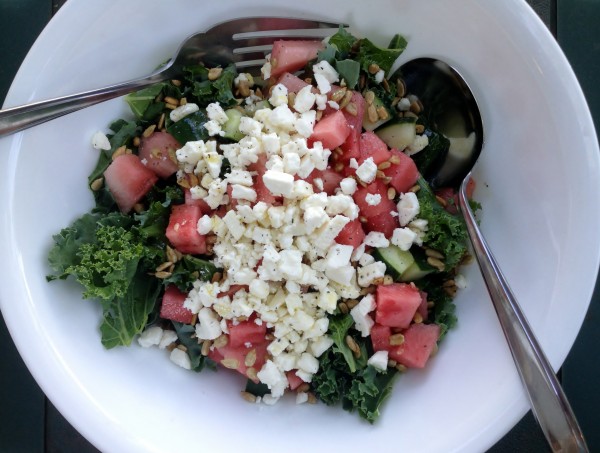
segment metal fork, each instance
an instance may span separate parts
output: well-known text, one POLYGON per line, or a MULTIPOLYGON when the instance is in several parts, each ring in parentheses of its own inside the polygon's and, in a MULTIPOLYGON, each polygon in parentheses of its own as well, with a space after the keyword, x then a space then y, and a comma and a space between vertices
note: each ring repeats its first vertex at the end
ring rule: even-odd
POLYGON ((179 47, 172 58, 164 65, 147 76, 102 88, 1 110, 0 111, 0 137, 11 134, 92 105, 121 96, 154 84, 181 76, 183 67, 203 63, 206 67, 225 66, 233 62, 239 70, 252 71, 264 64, 266 54, 270 52, 274 41, 278 39, 321 39, 336 32, 341 24, 304 19, 268 17, 257 17, 232 20, 217 25, 204 32, 189 36, 179 47))

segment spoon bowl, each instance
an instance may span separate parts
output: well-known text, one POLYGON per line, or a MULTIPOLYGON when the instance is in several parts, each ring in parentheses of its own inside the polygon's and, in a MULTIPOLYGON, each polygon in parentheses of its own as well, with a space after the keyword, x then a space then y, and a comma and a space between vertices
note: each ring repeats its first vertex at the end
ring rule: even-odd
POLYGON ((425 119, 450 141, 449 148, 423 176, 429 181, 433 188, 448 187, 458 188, 458 204, 464 220, 475 255, 521 379, 527 393, 534 414, 552 450, 556 452, 588 452, 586 443, 575 416, 556 376, 508 285, 481 232, 469 204, 467 189, 471 173, 484 147, 484 131, 480 111, 472 92, 459 72, 444 62, 430 58, 421 58, 404 63, 399 69, 407 87, 407 91, 417 96, 430 112, 425 119))

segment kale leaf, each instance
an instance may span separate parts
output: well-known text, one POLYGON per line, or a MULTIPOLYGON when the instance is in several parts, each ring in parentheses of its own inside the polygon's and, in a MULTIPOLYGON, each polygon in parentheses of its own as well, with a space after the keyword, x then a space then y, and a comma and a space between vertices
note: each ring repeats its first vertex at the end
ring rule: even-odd
POLYGON ((347 345, 345 339, 348 334, 349 329, 353 326, 354 322, 352 317, 348 314, 344 315, 330 317, 328 333, 334 342, 334 350, 340 353, 345 359, 350 372, 354 373, 358 367, 355 359, 353 353, 347 345))
POLYGON ((397 373, 395 369, 389 369, 384 373, 378 373, 374 368, 369 366, 355 372, 350 372, 348 365, 343 356, 332 347, 321 356, 319 370, 313 377, 312 388, 319 399, 328 405, 335 405, 341 402, 344 409, 351 412, 356 410, 361 417, 372 423, 380 416, 380 408, 386 398, 390 394, 394 377, 397 373))
POLYGON ((334 405, 342 401, 343 398, 350 388, 353 377, 348 368, 348 364, 342 355, 331 348, 319 358, 319 370, 313 377, 311 385, 317 397, 327 405, 334 405))
POLYGON ((360 72, 360 65, 357 61, 349 59, 342 60, 337 60, 335 63, 335 67, 339 74, 341 79, 345 80, 346 86, 350 89, 354 89, 357 85, 359 80, 360 72))
POLYGON ((338 52, 339 58, 342 59, 346 57, 358 39, 351 34, 344 28, 340 26, 339 30, 333 35, 328 39, 328 44, 336 47, 338 52))
POLYGON ((184 199, 183 190, 177 185, 168 185, 164 187, 157 185, 147 194, 148 205, 148 209, 138 214, 134 214, 134 219, 139 222, 140 234, 147 239, 153 238, 163 242, 166 241, 165 232, 168 224, 171 211, 171 205, 182 203, 184 199))
POLYGON ((190 290, 194 282, 198 279, 205 281, 209 281, 217 269, 215 265, 209 261, 189 255, 184 255, 182 259, 177 262, 171 275, 163 280, 164 284, 174 284, 182 291, 186 292, 190 290))
POLYGON ((147 274, 164 260, 164 253, 160 248, 145 244, 133 218, 119 213, 110 213, 105 215, 95 214, 86 214, 53 237, 55 243, 48 255, 49 264, 56 274, 46 276, 48 281, 72 277, 84 287, 83 297, 98 299, 103 307, 103 320, 100 327, 103 345, 108 349, 118 345, 129 345, 133 337, 141 332, 147 323, 148 315, 153 311, 160 292, 161 284, 157 279, 149 279, 147 274))
POLYGON ((172 123, 167 127, 167 131, 180 143, 186 143, 190 141, 206 140, 210 137, 204 125, 209 119, 205 111, 199 110, 183 118, 176 122, 172 123))
POLYGON ((439 165, 444 161, 448 151, 450 143, 448 139, 443 135, 430 129, 426 129, 424 133, 428 138, 428 145, 421 151, 411 156, 420 172, 426 178, 432 173, 439 169, 439 165))
POLYGON ((66 279, 70 274, 65 271, 70 267, 79 264, 81 259, 78 254, 80 246, 86 243, 92 243, 95 239, 95 233, 99 216, 91 214, 85 214, 74 222, 71 226, 63 229, 57 234, 53 236, 54 244, 48 255, 49 266, 58 274, 46 276, 48 281, 59 279, 66 279))
POLYGON ((49 265, 59 274, 47 277, 50 281, 57 278, 64 279, 71 275, 84 287, 83 298, 98 298, 106 301, 125 296, 139 264, 143 262, 158 263, 162 257, 162 253, 157 249, 145 246, 141 241, 137 227, 133 226, 132 218, 116 213, 105 216, 86 214, 71 226, 62 230, 58 235, 54 236, 55 244, 49 254, 49 265))
POLYGON ((421 189, 417 193, 420 209, 419 218, 423 219, 428 221, 428 229, 425 233, 423 240, 424 244, 429 247, 439 251, 445 256, 445 270, 449 270, 455 267, 460 261, 466 253, 467 233, 465 225, 461 218, 447 212, 444 208, 440 206, 426 181, 420 176, 418 183, 421 189))
POLYGON ((446 293, 442 285, 450 277, 445 273, 429 275, 428 278, 421 279, 414 282, 419 289, 427 294, 427 300, 433 302, 432 317, 432 321, 440 326, 440 335, 438 342, 443 338, 448 331, 456 325, 457 319, 455 312, 456 307, 451 296, 446 293))
POLYGON ((364 38, 360 40, 360 45, 358 53, 358 60, 360 63, 363 70, 368 72, 369 66, 372 64, 377 64, 385 73, 389 72, 392 66, 399 56, 405 49, 408 42, 404 39, 394 41, 399 46, 396 48, 383 48, 376 45, 368 39, 364 38))
POLYGON ((163 89, 165 85, 164 83, 159 83, 143 89, 129 94, 125 96, 125 100, 137 119, 145 119, 147 110, 154 102, 163 89))
POLYGON ((204 72, 197 68, 188 74, 194 79, 200 77, 201 81, 193 80, 193 84, 192 95, 197 103, 203 107, 213 102, 219 102, 223 108, 237 104, 232 90, 234 80, 237 75, 237 71, 235 65, 231 64, 224 68, 218 79, 211 81, 207 79, 208 72, 204 72))
POLYGON ((198 341, 195 331, 195 327, 191 325, 172 321, 177 336, 182 345, 186 347, 188 356, 189 356, 191 364, 191 369, 199 373, 204 367, 208 367, 212 369, 216 369, 216 364, 210 359, 201 354, 201 345, 198 341))
POLYGON ((103 320, 100 326, 101 341, 105 348, 109 349, 121 345, 130 345, 134 337, 143 331, 146 325, 149 315, 153 310, 158 300, 161 288, 160 282, 156 279, 148 279, 145 269, 138 269, 128 285, 128 289, 124 297, 116 297, 108 303, 103 303, 104 309, 103 320))
POLYGON ((379 372, 374 368, 370 366, 360 372, 359 377, 353 380, 351 386, 344 403, 346 411, 356 409, 361 417, 373 424, 380 415, 380 408, 383 402, 391 393, 394 378, 397 373, 393 369, 389 369, 384 373, 379 372))
POLYGON ((270 390, 266 384, 260 383, 256 383, 250 379, 248 379, 245 388, 245 392, 251 393, 253 395, 258 397, 262 397, 266 395, 266 394, 270 394, 270 390))

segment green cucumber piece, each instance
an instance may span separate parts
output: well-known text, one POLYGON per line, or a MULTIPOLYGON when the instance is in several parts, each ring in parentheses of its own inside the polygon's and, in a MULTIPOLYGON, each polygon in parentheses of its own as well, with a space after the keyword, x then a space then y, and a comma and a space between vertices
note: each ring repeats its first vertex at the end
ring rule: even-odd
POLYGON ((389 247, 375 249, 373 253, 374 258, 386 264, 387 274, 391 276, 395 280, 401 277, 415 262, 414 258, 410 252, 401 250, 400 248, 394 245, 387 246, 389 247))
POLYGON ((229 109, 224 112, 228 116, 228 121, 223 124, 222 129, 224 133, 223 137, 227 138, 234 141, 239 141, 245 136, 239 131, 239 127, 241 119, 244 114, 236 109, 229 109))
POLYGON ((389 122, 375 131, 376 135, 380 138, 391 148, 397 149, 401 151, 413 143, 416 137, 416 117, 400 117, 391 122, 389 122))
POLYGON ((402 273, 399 280, 403 282, 408 282, 418 280, 438 270, 427 263, 427 257, 425 254, 424 250, 418 247, 413 247, 411 249, 414 260, 412 264, 402 273))
POLYGON ((365 109, 363 117, 363 128, 368 131, 373 131, 378 128, 387 123, 393 118, 393 113, 385 104, 379 97, 375 96, 373 104, 377 110, 381 107, 385 108, 387 112, 387 119, 378 119, 377 121, 373 122, 370 121, 368 113, 368 109, 365 109))

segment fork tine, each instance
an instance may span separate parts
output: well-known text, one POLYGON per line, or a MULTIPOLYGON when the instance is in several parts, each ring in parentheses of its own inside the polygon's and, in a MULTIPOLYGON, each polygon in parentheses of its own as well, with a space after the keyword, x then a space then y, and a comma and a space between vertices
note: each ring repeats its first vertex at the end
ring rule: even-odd
POLYGON ((223 33, 246 32, 261 30, 303 29, 320 28, 338 28, 340 24, 338 23, 304 19, 274 17, 252 17, 250 18, 243 18, 226 21, 217 25, 206 31, 206 33, 223 33))
POLYGON ((235 63, 236 68, 239 69, 246 69, 256 67, 262 67, 266 61, 266 58, 261 58, 263 59, 245 60, 239 61, 235 63))
MULTIPOLYGON (((264 55, 271 52, 273 45, 270 44, 266 45, 262 45, 250 46, 238 48, 233 49, 233 53, 236 54, 262 53, 264 57, 264 55)), ((250 56, 245 56, 248 57, 250 56)))
POLYGON ((270 30, 265 30, 237 33, 233 34, 232 38, 234 41, 247 40, 271 38, 271 39, 278 38, 291 38, 314 39, 322 39, 335 33, 339 28, 317 28, 315 29, 292 29, 270 30))

